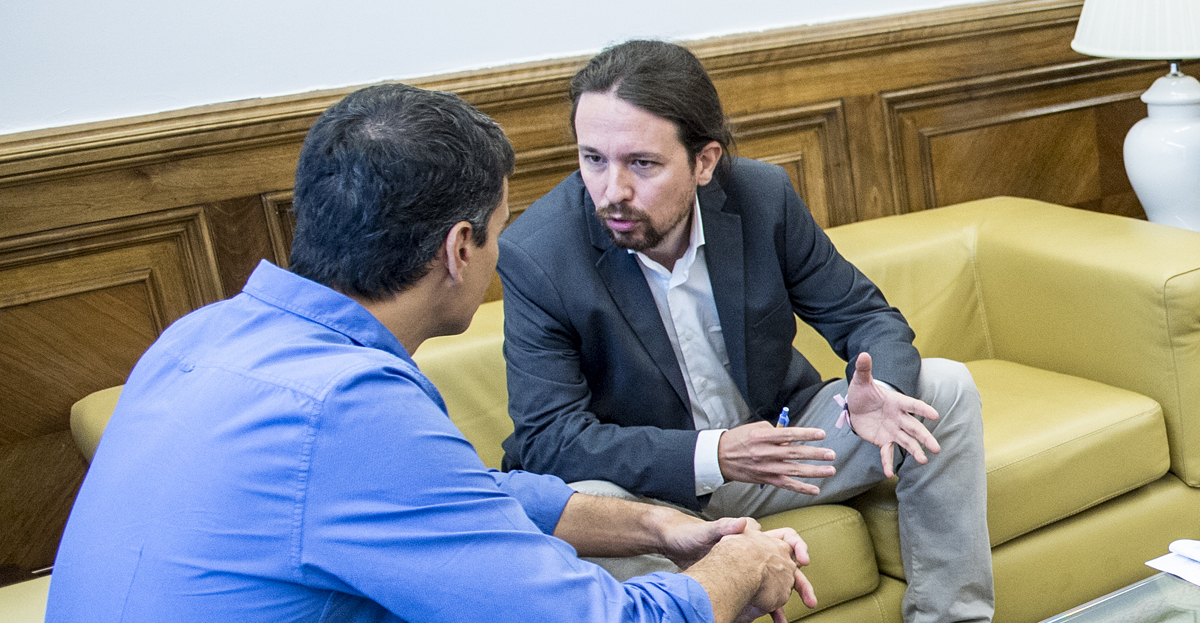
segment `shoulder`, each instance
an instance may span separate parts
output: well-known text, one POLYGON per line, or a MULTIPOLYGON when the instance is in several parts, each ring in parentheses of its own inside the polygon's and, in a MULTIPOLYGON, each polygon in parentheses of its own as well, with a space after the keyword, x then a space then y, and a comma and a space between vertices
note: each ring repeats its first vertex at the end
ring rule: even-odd
POLYGON ((382 375, 427 394, 436 394, 432 386, 412 361, 391 352, 359 343, 341 331, 242 293, 233 298, 193 312, 170 327, 142 358, 152 367, 208 370, 214 377, 237 378, 247 386, 272 387, 292 393, 297 399, 321 403, 363 377, 382 375))
POLYGON ((730 195, 768 195, 784 193, 792 189, 791 181, 786 171, 780 166, 757 160, 742 158, 734 158, 732 164, 729 175, 722 183, 723 190, 730 195))
POLYGON ((500 237, 501 243, 516 244, 522 246, 529 242, 543 239, 547 236, 557 238, 565 235, 569 232, 586 232, 585 213, 586 190, 580 174, 576 171, 565 179, 523 211, 502 233, 500 237))

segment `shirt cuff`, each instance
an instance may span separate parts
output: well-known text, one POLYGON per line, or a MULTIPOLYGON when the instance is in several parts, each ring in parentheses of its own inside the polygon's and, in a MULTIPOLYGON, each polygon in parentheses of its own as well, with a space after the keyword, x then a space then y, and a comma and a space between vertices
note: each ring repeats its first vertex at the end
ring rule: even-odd
POLYGON ((726 429, 699 430, 694 457, 695 491, 697 496, 704 496, 712 493, 725 482, 721 472, 718 457, 718 447, 720 436, 726 429))

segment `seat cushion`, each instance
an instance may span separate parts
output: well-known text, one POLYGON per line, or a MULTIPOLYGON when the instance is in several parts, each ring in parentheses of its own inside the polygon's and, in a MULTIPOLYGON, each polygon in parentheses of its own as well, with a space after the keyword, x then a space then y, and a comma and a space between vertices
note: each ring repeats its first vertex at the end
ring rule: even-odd
POLYGON ((813 584, 819 604, 817 611, 808 609, 794 592, 784 609, 789 621, 874 593, 880 580, 871 539, 862 516, 851 508, 841 505, 820 505, 771 515, 759 520, 764 530, 786 527, 794 528, 807 543, 812 564, 804 569, 806 576, 813 584))
POLYGON ((1159 405, 1148 397, 1092 381, 994 359, 968 363, 983 398, 984 438, 988 479, 989 528, 994 546, 1156 480, 1165 475, 1170 465, 1164 416, 1159 405))
POLYGON ((51 576, 47 575, 34 579, 0 587, 0 619, 7 623, 41 623, 45 618, 47 599, 51 576))
MULTIPOLYGON (((1165 421, 1159 404, 1145 396, 1088 380, 997 360, 984 360, 968 363, 983 400, 984 439, 988 477, 988 523, 993 547, 1058 520, 1070 516, 1164 476, 1169 466, 1165 421)), ((900 561, 894 482, 876 488, 850 503, 863 515, 873 538, 882 573, 903 579, 900 561)))

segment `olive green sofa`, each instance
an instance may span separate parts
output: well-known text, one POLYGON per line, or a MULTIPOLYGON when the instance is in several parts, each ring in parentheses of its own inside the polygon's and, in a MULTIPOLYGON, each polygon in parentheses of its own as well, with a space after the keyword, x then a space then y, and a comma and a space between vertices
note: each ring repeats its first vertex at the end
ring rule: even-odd
MULTIPOLYGON (((876 282, 913 325, 921 354, 966 362, 982 394, 989 491, 988 517, 993 548, 997 598, 996 621, 1018 623, 1041 620, 1153 573, 1143 562, 1163 553, 1174 538, 1200 538, 1200 233, 1022 199, 997 198, 829 229, 840 251, 876 282)), ((794 596, 785 609, 789 619, 808 623, 898 621, 905 583, 899 552, 895 497, 886 483, 849 503, 786 512, 763 519, 766 527, 792 525, 808 542, 813 562, 808 571, 821 603, 811 612, 794 596)), ((441 390, 452 417, 489 467, 500 465, 500 443, 513 428, 507 414, 501 302, 482 305, 467 333, 428 341, 417 351, 415 360, 441 390)), ((114 387, 77 403, 72 419, 80 447, 89 457, 120 391, 114 387)), ((802 324, 795 343, 828 377, 841 376, 845 364, 808 328, 802 324)))

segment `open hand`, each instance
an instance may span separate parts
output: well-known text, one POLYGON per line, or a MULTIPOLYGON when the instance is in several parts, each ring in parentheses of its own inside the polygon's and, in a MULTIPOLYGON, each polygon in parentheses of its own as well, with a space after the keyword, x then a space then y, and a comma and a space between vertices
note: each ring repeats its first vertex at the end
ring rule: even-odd
POLYGON ((820 492, 817 486, 799 481, 794 478, 822 478, 832 476, 835 472, 833 465, 813 465, 796 461, 834 461, 834 450, 802 444, 804 442, 825 439, 825 432, 821 429, 798 427, 776 428, 767 422, 756 422, 729 429, 722 434, 718 444, 718 459, 724 480, 773 485, 800 493, 814 495, 820 492))
POLYGON ((848 387, 846 400, 852 428, 860 437, 880 447, 884 473, 888 477, 893 476, 894 445, 899 445, 921 464, 927 463, 928 459, 922 447, 936 454, 941 450, 935 438, 915 416, 936 420, 939 413, 926 403, 875 383, 872 377, 872 360, 868 353, 863 352, 857 357, 854 373, 848 387))

